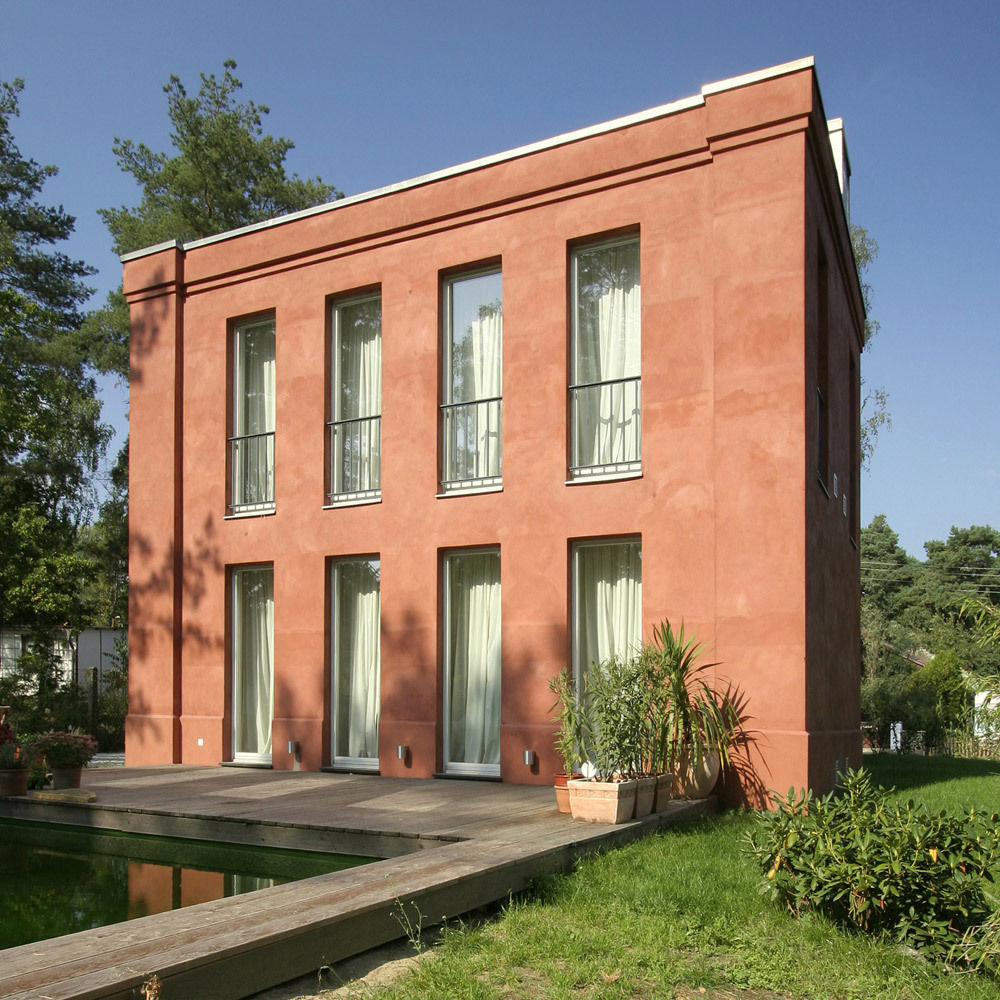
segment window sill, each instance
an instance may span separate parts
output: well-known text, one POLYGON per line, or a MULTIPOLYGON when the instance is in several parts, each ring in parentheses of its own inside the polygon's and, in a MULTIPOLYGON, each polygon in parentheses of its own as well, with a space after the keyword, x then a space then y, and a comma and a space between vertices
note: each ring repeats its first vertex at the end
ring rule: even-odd
POLYGON ((325 510, 376 504, 381 503, 381 491, 376 493, 360 495, 344 494, 330 500, 322 507, 325 510))
POLYGON ((581 475, 565 480, 565 486, 577 486, 592 483, 602 483, 638 479, 643 477, 642 468, 634 470, 608 471, 608 472, 581 475))
POLYGON ((465 496, 478 494, 497 493, 502 492, 503 488, 502 483, 489 483, 491 484, 472 485, 446 490, 435 495, 437 499, 441 499, 458 496, 465 496))
POLYGON ((235 510, 223 516, 225 520, 235 520, 254 517, 273 516, 276 512, 276 508, 273 504, 272 506, 258 509, 246 510, 235 510))

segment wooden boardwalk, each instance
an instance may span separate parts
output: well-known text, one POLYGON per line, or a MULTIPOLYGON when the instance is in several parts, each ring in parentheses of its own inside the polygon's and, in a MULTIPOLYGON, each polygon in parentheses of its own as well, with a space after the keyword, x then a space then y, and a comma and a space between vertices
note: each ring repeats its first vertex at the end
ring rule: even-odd
POLYGON ((387 779, 381 777, 223 768, 160 767, 85 771, 84 786, 98 794, 94 805, 0 799, 0 816, 233 842, 358 853, 385 859, 368 865, 0 952, 0 998, 51 1000, 134 1000, 145 977, 155 972, 164 983, 163 999, 235 1000, 403 936, 402 913, 429 926, 503 898, 526 887, 537 876, 567 869, 576 857, 625 842, 661 826, 699 815, 713 807, 713 802, 672 803, 669 812, 616 827, 582 824, 556 812, 551 788, 468 781, 387 779))

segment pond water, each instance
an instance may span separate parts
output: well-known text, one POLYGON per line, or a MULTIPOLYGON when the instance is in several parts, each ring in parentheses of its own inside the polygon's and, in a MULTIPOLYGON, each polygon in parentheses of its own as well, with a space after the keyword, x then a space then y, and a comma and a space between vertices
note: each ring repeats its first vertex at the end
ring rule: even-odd
POLYGON ((77 827, 4 820, 0 824, 0 949, 144 916, 368 863, 371 858, 125 834, 113 831, 91 831, 77 827))

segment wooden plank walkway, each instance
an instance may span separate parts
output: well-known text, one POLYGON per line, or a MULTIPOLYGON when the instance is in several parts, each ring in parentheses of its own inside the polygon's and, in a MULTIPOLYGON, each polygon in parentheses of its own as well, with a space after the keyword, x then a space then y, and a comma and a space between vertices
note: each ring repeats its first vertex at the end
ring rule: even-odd
POLYGON ((364 776, 210 768, 168 767, 85 771, 84 786, 98 794, 94 805, 0 799, 0 816, 163 834, 340 851, 345 842, 370 845, 363 853, 386 858, 369 865, 19 947, 0 952, 0 998, 50 1000, 134 1000, 145 977, 154 972, 164 981, 163 999, 235 1000, 403 936, 402 913, 429 926, 521 891, 538 875, 566 870, 578 856, 629 841, 651 830, 710 811, 714 802, 673 803, 669 812, 613 828, 579 823, 555 812, 552 789, 485 782, 404 780, 364 776))

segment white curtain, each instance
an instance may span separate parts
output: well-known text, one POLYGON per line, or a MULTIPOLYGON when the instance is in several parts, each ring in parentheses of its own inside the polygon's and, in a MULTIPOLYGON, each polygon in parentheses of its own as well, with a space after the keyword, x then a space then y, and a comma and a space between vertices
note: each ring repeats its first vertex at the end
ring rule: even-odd
POLYGON ((338 309, 339 385, 336 390, 334 419, 338 421, 358 421, 339 425, 337 429, 334 462, 335 475, 334 492, 344 493, 374 490, 380 487, 380 420, 363 418, 379 418, 381 413, 381 298, 376 297, 359 302, 345 304, 338 309))
POLYGON ((581 544, 576 549, 576 562, 578 650, 577 674, 581 679, 590 665, 604 661, 613 655, 628 656, 638 649, 641 639, 641 554, 638 540, 595 545, 581 544))
POLYGON ((334 744, 336 757, 369 758, 377 760, 380 695, 380 585, 378 560, 351 560, 337 562, 334 567, 335 619, 334 625, 335 649, 335 723, 334 744))
POLYGON ((274 500, 273 437, 250 437, 256 435, 273 435, 275 428, 275 328, 272 320, 240 328, 237 332, 234 436, 249 439, 238 442, 234 459, 235 467, 234 505, 269 502, 274 500))
POLYGON ((273 708, 273 572, 271 568, 234 570, 233 683, 234 754, 270 755, 273 708))
POLYGON ((447 682, 449 686, 449 762, 477 765, 499 765, 500 712, 501 708, 501 623, 500 558, 498 553, 471 553, 449 557, 449 601, 447 682))
POLYGON ((578 390, 576 405, 576 440, 574 466, 581 467, 638 461, 641 457, 641 430, 639 382, 592 385, 639 377, 641 370, 641 302, 638 240, 627 243, 581 251, 576 256, 575 383, 589 388, 578 390))

